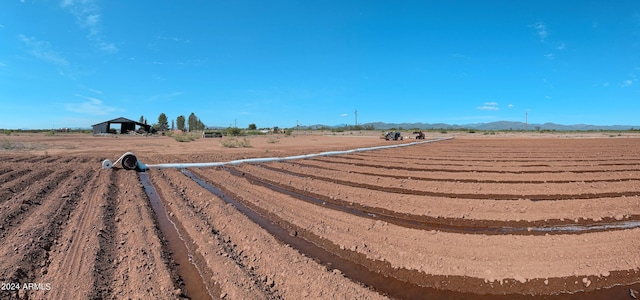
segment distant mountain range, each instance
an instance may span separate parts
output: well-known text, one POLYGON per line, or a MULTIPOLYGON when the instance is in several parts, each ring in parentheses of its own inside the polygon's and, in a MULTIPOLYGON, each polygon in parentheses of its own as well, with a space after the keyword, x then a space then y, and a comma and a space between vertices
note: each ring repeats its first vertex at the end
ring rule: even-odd
MULTIPOLYGON (((359 124, 364 127, 368 127, 372 126, 377 130, 385 130, 393 128, 400 129, 412 129, 417 128, 426 130, 429 129, 446 129, 450 130, 463 129, 488 130, 542 130, 565 131, 599 131, 603 130, 620 131, 633 129, 638 130, 640 129, 639 125, 634 126, 630 125, 593 125, 583 124, 565 125, 552 123, 536 124, 527 124, 522 122, 500 121, 495 122, 465 124, 461 125, 456 124, 434 123, 390 123, 378 122, 359 124)), ((300 129, 325 127, 334 128, 349 126, 349 124, 340 124, 333 126, 320 125, 304 126, 300 126, 300 129)))

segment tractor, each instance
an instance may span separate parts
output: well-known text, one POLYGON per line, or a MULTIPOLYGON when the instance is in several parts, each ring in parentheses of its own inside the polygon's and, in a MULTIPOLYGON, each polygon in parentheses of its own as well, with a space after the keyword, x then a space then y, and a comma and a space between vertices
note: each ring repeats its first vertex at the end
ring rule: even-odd
POLYGON ((425 139, 425 134, 423 132, 419 131, 416 131, 412 133, 417 134, 415 138, 418 139, 425 139))
POLYGON ((401 132, 393 131, 389 131, 391 132, 388 132, 381 137, 382 138, 386 140, 403 140, 403 138, 401 134, 401 132))

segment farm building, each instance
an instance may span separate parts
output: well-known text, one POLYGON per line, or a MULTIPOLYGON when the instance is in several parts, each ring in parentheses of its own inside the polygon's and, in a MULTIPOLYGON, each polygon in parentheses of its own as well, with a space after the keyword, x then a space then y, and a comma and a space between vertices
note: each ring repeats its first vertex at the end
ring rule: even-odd
POLYGON ((151 126, 122 117, 92 125, 93 129, 93 134, 110 133, 127 133, 131 131, 136 131, 136 126, 138 126, 138 129, 141 129, 147 132, 150 132, 151 126), (112 124, 120 124, 118 131, 118 126, 112 126, 112 124))

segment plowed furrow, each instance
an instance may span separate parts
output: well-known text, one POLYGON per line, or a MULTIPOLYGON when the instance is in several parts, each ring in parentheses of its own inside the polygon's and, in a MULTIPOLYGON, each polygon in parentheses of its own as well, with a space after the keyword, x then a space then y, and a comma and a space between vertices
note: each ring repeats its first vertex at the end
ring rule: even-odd
POLYGON ((460 166, 452 166, 449 169, 447 165, 434 165, 414 163, 412 168, 406 164, 402 165, 385 163, 376 164, 370 163, 362 163, 345 160, 341 158, 313 158, 313 160, 330 163, 341 164, 347 166, 353 165, 354 166, 373 167, 411 171, 419 171, 461 173, 469 172, 469 168, 478 173, 522 174, 526 174, 549 173, 549 174, 570 172, 577 173, 619 172, 635 172, 640 171, 640 168, 629 167, 629 165, 615 166, 605 166, 598 168, 593 167, 586 169, 587 168, 573 166, 560 169, 552 168, 546 168, 534 167, 527 169, 520 167, 515 167, 511 166, 505 167, 480 167, 476 165, 460 166))
MULTIPOLYGON (((413 162, 419 161, 422 162, 442 162, 449 163, 453 162, 462 163, 473 163, 474 165, 480 163, 488 163, 492 164, 501 163, 509 163, 507 165, 549 165, 556 166, 555 162, 566 164, 561 166, 580 165, 616 165, 635 164, 640 163, 640 159, 636 156, 622 158, 625 162, 615 163, 616 161, 620 161, 621 157, 618 155, 605 156, 601 155, 590 157, 571 158, 571 156, 545 157, 546 156, 539 157, 525 156, 504 158, 506 153, 495 153, 487 154, 491 159, 482 158, 483 156, 464 158, 457 156, 446 156, 442 155, 434 156, 430 153, 428 155, 418 154, 411 156, 407 156, 395 154, 392 159, 413 162)), ((348 155, 350 158, 368 161, 386 161, 380 157, 382 153, 357 153, 348 155)))
MULTIPOLYGON (((632 191, 620 191, 602 192, 598 193, 592 192, 569 194, 540 194, 526 193, 510 194, 514 192, 508 192, 503 194, 491 193, 468 193, 458 192, 454 193, 444 192, 437 192, 425 190, 412 189, 401 187, 388 186, 368 184, 362 182, 374 182, 371 180, 366 180, 358 182, 331 177, 281 170, 265 165, 264 168, 297 176, 309 177, 315 180, 319 180, 347 186, 363 188, 371 190, 388 192, 398 194, 415 195, 433 197, 439 197, 469 199, 513 200, 526 199, 533 201, 564 200, 585 199, 610 198, 631 197, 640 196, 640 191, 636 190, 632 191)), ((444 190, 455 190, 449 188, 444 190)), ((519 190, 515 187, 514 190, 519 190)))
POLYGON ((366 206, 356 202, 343 200, 320 193, 313 193, 274 181, 267 178, 254 176, 249 173, 241 172, 233 168, 227 168, 233 175, 245 178, 255 185, 263 186, 280 193, 288 195, 307 202, 327 208, 345 212, 360 217, 383 221, 403 227, 424 230, 436 230, 446 232, 493 235, 499 234, 534 235, 563 234, 569 234, 614 230, 622 230, 631 228, 640 227, 640 215, 631 215, 626 217, 623 222, 612 217, 608 217, 596 222, 584 219, 570 220, 550 219, 534 221, 513 221, 483 220, 459 218, 435 217, 403 213, 383 208, 366 206))
MULTIPOLYGON (((3 244, 2 253, 8 253, 6 247, 13 247, 15 255, 8 257, 0 263, 0 269, 5 270, 1 277, 13 282, 40 282, 43 275, 47 273, 51 248, 61 236, 63 224, 68 220, 71 213, 75 208, 81 196, 79 192, 89 179, 78 175, 86 173, 89 169, 79 169, 74 172, 68 170, 60 174, 73 173, 73 176, 63 176, 66 180, 59 180, 57 189, 52 193, 44 195, 40 206, 32 214, 20 216, 21 221, 10 230, 7 237, 11 239, 11 243, 3 244)), ((22 289, 20 293, 22 298, 35 298, 42 297, 44 290, 29 291, 22 289)))
POLYGON ((51 170, 43 170, 36 175, 36 177, 44 178, 34 184, 30 184, 25 180, 18 183, 8 190, 13 191, 25 190, 18 195, 13 195, 9 200, 2 202, 0 213, 0 237, 4 237, 8 236, 10 230, 24 222, 35 210, 42 211, 51 201, 58 202, 65 199, 47 199, 60 185, 69 180, 69 176, 73 173, 73 170, 59 170, 51 173, 51 170))
MULTIPOLYGON (((0 176, 3 176, 4 178, 5 174, 6 174, 13 171, 14 169, 11 167, 4 166, 0 167, 0 176)), ((0 163, 4 165, 4 164, 1 157, 0 159, 0 163)), ((0 181, 0 183, 3 183, 5 181, 0 181)))
POLYGON ((52 174, 52 170, 48 169, 39 169, 35 173, 31 174, 32 170, 28 169, 25 171, 17 171, 23 174, 14 178, 7 185, 3 184, 3 188, 0 192, 0 203, 2 203, 13 197, 16 197, 18 193, 23 191, 28 188, 30 189, 36 187, 31 186, 33 182, 37 182, 48 176, 52 174), (27 179, 26 175, 29 175, 27 179))
POLYGON ((355 173, 364 175, 402 179, 409 179, 430 182, 450 182, 473 183, 499 183, 522 184, 570 183, 618 182, 633 180, 640 180, 639 172, 615 172, 583 173, 566 172, 559 174, 550 174, 546 173, 532 174, 506 174, 502 173, 486 174, 479 176, 473 172, 452 172, 413 171, 390 169, 385 169, 384 173, 379 172, 379 167, 350 166, 346 168, 341 164, 335 164, 312 161, 308 160, 303 162, 289 163, 274 163, 270 164, 285 170, 293 166, 309 168, 309 170, 320 169, 332 171, 339 171, 349 173, 355 173), (431 176, 424 176, 427 174, 431 176))
POLYGON ((470 159, 427 157, 422 158, 418 157, 404 157, 384 155, 383 153, 367 154, 356 153, 342 156, 339 158, 345 161, 353 161, 360 162, 365 161, 371 163, 383 164, 392 162, 399 164, 416 164, 422 166, 431 166, 474 167, 507 167, 530 168, 536 167, 549 168, 587 167, 598 166, 627 166, 640 163, 640 159, 624 158, 622 162, 619 156, 603 159, 599 156, 598 159, 575 159, 567 158, 561 159, 519 160, 493 159, 470 159))
MULTIPOLYGON (((285 299, 297 299, 306 297, 317 298, 327 297, 326 293, 322 292, 325 286, 332 286, 331 298, 365 298, 369 299, 380 298, 380 296, 361 288, 355 283, 346 282, 340 272, 327 272, 325 268, 318 265, 314 260, 300 254, 289 246, 276 242, 283 239, 288 243, 299 239, 294 232, 291 236, 286 228, 279 227, 269 222, 274 220, 269 213, 256 206, 257 212, 245 207, 239 208, 220 192, 214 192, 216 196, 225 199, 229 204, 223 205, 223 209, 205 209, 206 213, 216 216, 222 232, 228 232, 238 246, 248 258, 247 264, 263 277, 262 281, 266 282, 268 286, 280 292, 285 299), (248 213, 252 217, 245 217, 248 213)), ((217 179, 213 182, 220 183, 220 178, 214 174, 212 178, 210 172, 206 172, 207 181, 213 178, 217 179)), ((231 187, 225 183, 219 187, 231 187)))
POLYGON ((96 281, 102 293, 118 299, 130 297, 148 299, 171 299, 180 298, 182 294, 177 276, 175 276, 173 262, 169 260, 168 254, 163 242, 149 201, 140 182, 136 172, 120 169, 104 171, 118 173, 113 186, 116 191, 108 194, 106 205, 103 214, 103 223, 105 227, 101 237, 100 250, 96 260, 96 264, 101 272, 95 274, 96 281))
MULTIPOLYGON (((32 171, 33 170, 25 168, 23 169, 19 169, 15 171, 13 171, 10 169, 0 175, 0 185, 1 183, 4 187, 5 186, 15 180, 32 171)), ((11 189, 6 191, 7 192, 11 192, 17 187, 12 187, 11 189)), ((0 194, 0 199, 2 199, 4 193, 3 191, 3 194, 0 194)))
POLYGON ((113 281, 114 267, 114 262, 116 258, 116 243, 115 239, 116 231, 116 225, 115 218, 118 192, 120 179, 119 181, 118 171, 114 169, 109 174, 108 183, 102 183, 106 186, 107 192, 103 195, 104 203, 100 204, 99 214, 100 218, 96 223, 98 244, 93 265, 94 265, 92 277, 93 286, 89 295, 90 299, 108 299, 113 298, 113 289, 111 285, 113 281))
POLYGON ((86 185, 81 192, 83 196, 77 207, 72 213, 67 223, 58 242, 53 248, 50 254, 50 264, 41 281, 49 283, 55 287, 65 286, 67 288, 54 288, 44 293, 43 297, 35 297, 42 299, 65 299, 78 298, 89 299, 89 294, 93 291, 94 281, 93 274, 100 236, 99 230, 101 221, 102 208, 105 204, 108 185, 102 183, 108 182, 108 174, 104 172, 92 172, 86 185), (72 285, 66 285, 71 282, 75 283, 72 285))
POLYGON ((157 176, 153 176, 155 186, 162 198, 168 213, 176 226, 182 232, 183 240, 193 254, 195 260, 204 278, 210 279, 205 283, 215 296, 224 292, 236 298, 251 299, 276 299, 280 298, 276 291, 272 290, 261 281, 260 275, 248 267, 247 257, 242 257, 241 252, 234 245, 231 238, 225 235, 212 225, 212 219, 201 212, 205 206, 203 201, 205 190, 184 178, 178 171, 164 171, 157 176), (237 266, 221 275, 220 271, 224 265, 230 263, 237 266), (229 281, 224 280, 230 277, 235 280, 229 281))
POLYGON ((271 164, 254 165, 246 164, 236 167, 244 173, 273 182, 289 190, 293 189, 303 194, 319 198, 345 202, 351 205, 357 205, 396 212, 402 215, 413 215, 431 217, 437 219, 454 220, 503 221, 524 221, 533 222, 538 221, 551 222, 558 225, 564 224, 570 225, 561 219, 572 220, 577 224, 599 223, 604 220, 624 221, 630 215, 640 215, 640 197, 610 198, 601 198, 596 200, 584 199, 578 199, 570 201, 549 201, 511 200, 501 201, 454 198, 399 194, 385 191, 372 191, 366 188, 339 185, 329 181, 321 181, 305 176, 292 175, 285 172, 275 172, 264 167, 271 164), (560 220, 557 224, 554 220, 560 220))
MULTIPOLYGON (((635 246, 617 239, 623 236, 633 236, 638 230, 601 233, 590 233, 588 239, 570 235, 561 239, 550 236, 524 236, 516 238, 510 235, 498 236, 471 235, 409 229, 378 221, 373 221, 312 205, 251 185, 248 181, 217 171, 203 174, 206 181, 217 185, 225 194, 247 205, 280 226, 332 253, 355 264, 388 276, 388 283, 377 283, 373 287, 381 290, 395 278, 415 285, 455 291, 468 291, 471 286, 473 293, 518 293, 553 294, 559 291, 581 291, 585 286, 567 287, 561 284, 579 277, 582 272, 570 273, 584 261, 568 267, 565 271, 551 270, 550 266, 564 260, 565 255, 589 253, 588 265, 600 265, 597 261, 608 261, 610 254, 609 245, 603 248, 602 244, 618 240, 618 246, 629 249, 635 246), (479 254, 476 247, 490 247, 495 252, 479 254), (501 244, 510 239, 512 247, 502 248, 491 244, 501 244), (486 272, 486 262, 498 262, 490 267, 491 272, 486 272), (417 254, 407 263, 405 255, 417 254), (545 286, 542 278, 549 278, 545 286), (496 256, 491 258, 483 255, 496 256)), ((607 286, 611 274, 608 270, 603 278, 597 272, 587 275, 592 285, 607 286)), ((635 282, 636 271, 616 273, 616 280, 628 283, 635 282)), ((332 266, 350 276, 352 266, 339 262, 332 266)), ((622 262, 619 266, 626 270, 632 270, 634 263, 622 262)), ((454 293, 441 295, 460 297, 454 293)), ((428 291, 422 290, 422 295, 428 295, 428 291)), ((627 250, 616 248, 621 253, 627 250)))

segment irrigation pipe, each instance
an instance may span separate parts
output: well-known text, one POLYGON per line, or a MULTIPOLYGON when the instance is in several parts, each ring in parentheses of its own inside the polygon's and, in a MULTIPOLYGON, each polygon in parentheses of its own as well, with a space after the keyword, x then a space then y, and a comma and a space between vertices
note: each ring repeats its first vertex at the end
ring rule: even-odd
POLYGON ((306 154, 293 156, 283 157, 251 158, 221 162, 187 163, 145 164, 139 161, 131 151, 124 154, 113 163, 107 159, 102 162, 102 169, 109 169, 120 162, 125 169, 130 170, 145 171, 152 168, 156 169, 175 168, 179 169, 190 168, 195 168, 216 167, 230 165, 238 165, 244 163, 258 163, 304 159, 322 156, 329 156, 368 151, 383 149, 395 148, 435 142, 453 139, 453 137, 441 138, 424 141, 390 145, 369 147, 337 151, 329 151, 312 154, 306 154))

